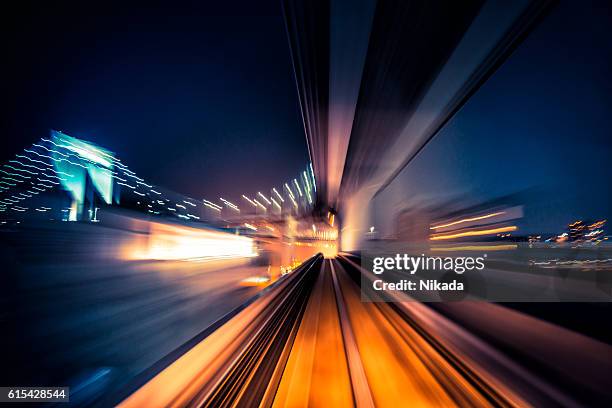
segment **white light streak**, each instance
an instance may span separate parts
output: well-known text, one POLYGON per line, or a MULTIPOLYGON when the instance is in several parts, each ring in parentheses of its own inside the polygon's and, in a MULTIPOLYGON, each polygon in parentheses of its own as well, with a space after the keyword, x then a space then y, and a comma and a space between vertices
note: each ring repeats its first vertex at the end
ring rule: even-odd
POLYGON ((295 200, 295 197, 288 184, 286 183, 285 182, 285 186, 287 189, 291 198, 294 200, 295 200))
POLYGON ((257 207, 257 204, 247 197, 248 196, 242 195, 242 197, 255 207, 257 207))
POLYGON ((298 192, 300 197, 302 196, 302 192, 299 186, 299 184, 295 178, 294 180, 293 180, 298 192))
POLYGON ((274 188, 273 187, 273 192, 277 195, 281 202, 284 202, 284 200, 277 190, 274 188))
POLYGON ((258 192, 258 195, 269 205, 273 204, 260 192, 258 192))
POLYGON ((238 212, 240 212, 239 208, 234 204, 220 197, 220 200, 230 208, 238 212))
POLYGON ((258 201, 256 199, 252 200, 265 211, 267 211, 267 208, 258 201))

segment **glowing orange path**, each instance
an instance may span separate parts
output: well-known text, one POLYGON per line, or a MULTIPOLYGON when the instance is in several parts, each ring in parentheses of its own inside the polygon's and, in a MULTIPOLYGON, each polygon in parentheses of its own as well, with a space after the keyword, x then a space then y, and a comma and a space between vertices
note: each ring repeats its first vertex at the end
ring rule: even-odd
POLYGON ((305 406, 320 407, 354 407, 348 369, 332 284, 331 276, 328 269, 324 263, 303 318, 273 404, 274 407, 301 407, 305 406))
POLYGON ((276 310, 296 293, 282 291, 283 286, 290 287, 292 282, 287 281, 256 301, 182 356, 121 403, 122 407, 240 406, 281 407, 417 407, 490 406, 488 400, 478 391, 408 323, 389 304, 362 302, 359 288, 337 260, 318 259, 307 273, 290 276, 296 283, 300 277, 312 277, 308 296, 303 304, 303 315, 292 323, 294 338, 279 346, 273 342, 279 332, 263 340, 253 335, 262 332, 272 317, 270 310, 276 310), (250 354, 255 350, 269 350, 282 348, 281 359, 267 359, 250 354), (250 368, 237 372, 239 381, 229 381, 230 369, 246 361, 252 361, 250 368), (221 399, 214 400, 209 397, 221 389, 221 399), (269 378, 256 372, 274 372, 269 378))

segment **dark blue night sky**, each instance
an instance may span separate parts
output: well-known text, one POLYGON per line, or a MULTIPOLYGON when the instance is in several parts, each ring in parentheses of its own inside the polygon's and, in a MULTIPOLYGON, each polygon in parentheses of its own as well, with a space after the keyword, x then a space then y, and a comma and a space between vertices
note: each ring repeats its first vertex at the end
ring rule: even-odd
POLYGON ((529 192, 524 199, 526 215, 520 228, 524 232, 555 232, 563 230, 564 225, 576 219, 610 219, 612 206, 611 180, 612 82, 612 40, 608 35, 612 17, 605 7, 574 7, 566 2, 559 4, 505 63, 406 169, 407 184, 416 194, 429 195, 441 194, 468 196, 477 201, 483 202, 510 194, 529 192))
POLYGON ((194 197, 232 196, 267 189, 297 175, 309 163, 280 3, 271 1, 239 4, 232 2, 225 5, 173 6, 171 10, 151 4, 145 9, 118 7, 107 11, 102 4, 98 10, 79 9, 76 5, 21 10, 20 15, 2 28, 3 68, 3 117, 1 122, 3 138, 0 146, 2 162, 41 137, 47 136, 51 127, 111 149, 138 174, 152 182, 194 197))
MULTIPOLYGON (((278 185, 296 174, 309 161, 279 1, 236 4, 174 7, 171 13, 163 7, 125 8, 92 12, 74 7, 27 10, 1 27, 5 62, 2 67, 3 86, 0 161, 4 161, 54 128, 109 148, 141 176, 154 183, 194 197, 237 196, 278 185)), ((607 6, 582 6, 562 1, 406 170, 411 191, 424 195, 440 192, 468 194, 480 202, 529 189, 539 191, 530 202, 524 231, 557 231, 574 218, 611 218, 610 145, 612 122, 612 41, 608 34, 612 19, 607 6)))

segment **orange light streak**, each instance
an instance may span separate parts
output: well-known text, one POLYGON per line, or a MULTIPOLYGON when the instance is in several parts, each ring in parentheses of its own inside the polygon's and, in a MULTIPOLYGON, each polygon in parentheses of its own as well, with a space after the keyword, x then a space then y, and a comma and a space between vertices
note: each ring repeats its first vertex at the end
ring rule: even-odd
POLYGON ((477 230, 461 232, 443 235, 438 235, 430 237, 430 240, 441 240, 457 238, 461 237, 474 236, 486 235, 499 233, 504 232, 516 231, 518 227, 514 226, 510 226, 506 227, 503 227, 491 229, 481 230, 477 230))
POLYGON ((503 211, 499 212, 498 212, 485 215, 476 217, 468 218, 452 222, 447 224, 435 226, 430 227, 430 229, 435 230, 433 229, 443 228, 467 222, 476 221, 489 218, 500 215, 506 213, 503 211))

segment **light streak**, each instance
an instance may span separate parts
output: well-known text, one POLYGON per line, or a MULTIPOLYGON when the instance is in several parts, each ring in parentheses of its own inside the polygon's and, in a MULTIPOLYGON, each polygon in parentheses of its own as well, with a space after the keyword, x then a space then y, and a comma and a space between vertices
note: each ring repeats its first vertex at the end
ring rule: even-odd
POLYGON ((144 196, 146 195, 137 191, 133 191, 133 193, 138 195, 140 196, 144 196))
MULTIPOLYGON (((47 166, 52 166, 52 165, 46 162, 41 161, 36 159, 33 159, 27 156, 17 154, 16 157, 23 158, 24 158, 32 162, 35 162, 40 163, 47 166)), ((25 149, 23 150, 27 152, 32 152, 40 156, 51 159, 51 157, 38 154, 38 153, 25 149)))
POLYGON ((513 250, 518 248, 518 244, 503 244, 501 245, 474 245, 462 246, 440 247, 432 247, 431 251, 467 251, 498 251, 513 250))
POLYGON ((218 205, 207 200, 204 199, 202 200, 205 205, 218 211, 221 211, 222 207, 218 205))
POLYGON ((254 242, 252 238, 222 232, 184 226, 174 226, 157 223, 152 223, 148 242, 144 244, 137 240, 124 248, 124 257, 128 259, 183 260, 212 260, 238 258, 244 258, 256 256, 254 242))
POLYGON ((37 177, 37 180, 41 182, 45 182, 55 185, 59 185, 59 182, 51 181, 52 180, 42 179, 37 177))
POLYGON ((283 209, 281 207, 276 200, 273 199, 275 198, 271 198, 272 202, 278 207, 279 210, 283 209))
POLYGON ((45 177, 55 178, 62 181, 66 181, 66 179, 55 175, 53 174, 48 174, 43 172, 41 175, 45 177))
POLYGON ((14 181, 18 183, 25 181, 26 180, 21 180, 17 179, 7 176, 3 176, 2 179, 4 179, 14 181))
MULTIPOLYGON (((16 171, 20 171, 25 172, 29 174, 35 175, 39 174, 37 172, 33 172, 25 169, 17 168, 7 164, 4 164, 4 166, 12 169, 16 171)), ((11 162, 15 162, 21 164, 20 162, 13 160, 11 160, 11 162)))
POLYGON ((269 198, 267 198, 260 192, 258 192, 258 195, 269 205, 273 204, 267 199, 269 198))
POLYGON ((267 211, 267 208, 258 201, 256 199, 252 200, 265 211, 267 211))
POLYGON ((233 209, 238 212, 240 212, 239 208, 234 204, 220 197, 220 200, 224 203, 229 207, 233 209))
POLYGON ((252 230, 257 231, 257 228, 254 226, 248 223, 244 223, 244 226, 252 230))
POLYGON ((242 195, 242 197, 255 207, 257 207, 257 204, 247 197, 248 196, 242 195))
POLYGON ((429 238, 431 240, 441 240, 457 238, 461 237, 474 236, 488 235, 493 234, 504 232, 516 231, 518 227, 514 226, 503 227, 483 230, 476 230, 460 232, 448 234, 440 235, 435 235, 429 238))
POLYGON ((272 189, 275 194, 277 195, 281 202, 284 202, 284 200, 277 190, 274 188, 272 189))
POLYGON ((218 208, 211 203, 205 200, 203 200, 203 204, 207 207, 219 212, 221 212, 221 208, 218 208))
POLYGON ((297 203, 294 198, 293 195, 290 195, 290 198, 295 208, 297 209, 298 207, 297 203))
POLYGON ((302 196, 302 192, 300 186, 299 188, 299 184, 295 178, 294 180, 293 180, 298 192, 300 197, 302 196))
POLYGON ((154 186, 150 185, 149 185, 141 181, 137 181, 136 183, 142 185, 146 186, 145 187, 151 188, 154 186))
POLYGON ((306 171, 304 171, 303 174, 306 185, 307 192, 308 191, 310 191, 310 184, 308 180, 308 177, 306 171))
POLYGON ((8 172, 0 169, 0 172, 4 173, 10 176, 15 176, 22 177, 26 179, 30 179, 31 178, 30 176, 26 176, 21 174, 8 172))
MULTIPOLYGON (((27 167, 34 168, 40 171, 45 171, 45 169, 36 167, 35 165, 26 164, 16 160, 9 160, 9 162, 16 163, 22 166, 27 167)), ((16 170, 20 170, 22 169, 17 169, 13 167, 10 168, 14 168, 16 170)), ((30 173, 33 174, 39 174, 37 173, 30 173)))
POLYGON ((287 189, 291 198, 295 200, 295 197, 288 184, 286 183, 285 182, 285 186, 287 189))
POLYGON ((65 157, 69 157, 69 155, 65 154, 55 150, 51 149, 48 148, 42 145, 37 144, 33 144, 33 146, 41 148, 49 152, 55 153, 65 157))
POLYGON ((117 182, 118 185, 120 185, 128 187, 131 189, 135 189, 137 187, 133 186, 132 186, 128 184, 120 182, 117 182))
MULTIPOLYGON (((127 176, 135 179, 142 182, 143 181, 145 180, 143 179, 138 177, 134 174, 128 173, 126 171, 126 174, 127 176)), ((150 185, 149 187, 151 187, 150 185)))
POLYGON ((316 194, 316 180, 314 175, 313 166, 312 168, 312 164, 310 161, 309 165, 310 169, 310 172, 312 176, 313 184, 313 188, 316 194))
POLYGON ((431 230, 448 227, 462 223, 481 220, 497 216, 506 213, 503 211, 499 212, 497 212, 480 216, 468 218, 456 221, 441 225, 434 226, 430 227, 431 230))

